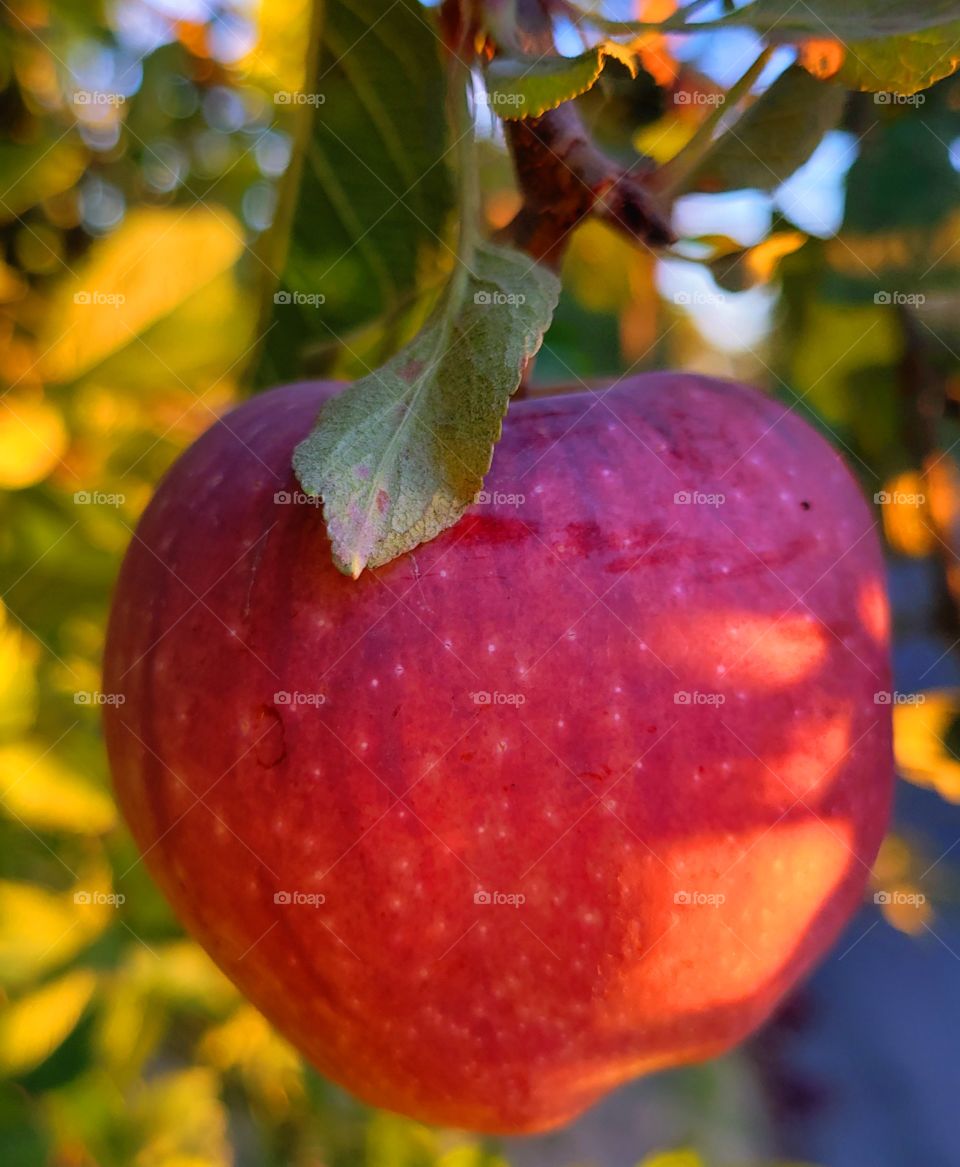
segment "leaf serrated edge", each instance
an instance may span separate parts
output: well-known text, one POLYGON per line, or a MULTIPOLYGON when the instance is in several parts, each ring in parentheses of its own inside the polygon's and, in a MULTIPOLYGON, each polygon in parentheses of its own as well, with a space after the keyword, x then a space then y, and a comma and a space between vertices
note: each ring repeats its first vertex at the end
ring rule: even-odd
MULTIPOLYGON (((529 110, 510 112, 502 110, 494 102, 494 109, 498 117, 506 121, 538 117, 587 92, 597 83, 609 58, 627 67, 632 78, 636 78, 638 69, 636 50, 614 41, 605 41, 576 57, 568 58, 572 65, 578 65, 581 61, 585 63, 593 56, 594 60, 594 68, 585 85, 565 91, 564 95, 551 102, 541 102, 529 110)), ((489 88, 493 91, 497 89, 495 85, 489 88)))

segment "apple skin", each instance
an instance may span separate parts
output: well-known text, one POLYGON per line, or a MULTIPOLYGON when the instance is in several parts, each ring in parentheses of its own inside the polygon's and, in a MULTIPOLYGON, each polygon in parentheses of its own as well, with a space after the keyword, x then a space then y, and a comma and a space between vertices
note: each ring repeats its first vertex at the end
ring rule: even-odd
POLYGON ((119 576, 106 647, 105 690, 126 698, 105 708, 105 731, 119 802, 152 872, 184 924, 234 982, 322 1072, 368 1102, 432 1122, 491 1132, 535 1132, 562 1124, 620 1082, 645 1071, 708 1058, 744 1039, 829 947, 859 903, 888 818, 892 779, 890 708, 873 695, 890 688, 884 572, 873 516, 840 459, 820 436, 778 403, 736 384, 668 372, 635 377, 608 391, 514 403, 485 488, 492 497, 435 540, 354 582, 335 571, 318 507, 274 498, 297 490, 290 454, 335 386, 310 383, 279 388, 249 401, 213 426, 170 470, 143 516, 119 576))

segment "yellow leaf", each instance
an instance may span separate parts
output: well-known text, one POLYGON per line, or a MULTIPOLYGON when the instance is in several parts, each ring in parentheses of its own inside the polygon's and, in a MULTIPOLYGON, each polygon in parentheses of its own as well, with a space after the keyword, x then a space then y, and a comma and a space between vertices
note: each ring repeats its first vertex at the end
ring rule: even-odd
POLYGON ((105 898, 111 893, 106 872, 96 872, 65 893, 56 894, 33 884, 0 880, 0 973, 6 986, 18 986, 30 981, 73 957, 102 931, 111 918, 114 908, 105 898))
MULTIPOLYGON (((73 277, 61 283, 50 313, 50 333, 42 347, 47 350, 42 365, 46 376, 55 381, 73 380, 92 369, 114 353, 136 343, 138 337, 165 318, 234 264, 244 248, 243 231, 228 211, 210 206, 183 210, 144 207, 130 213, 122 227, 93 246, 85 262, 73 277)), ((147 350, 137 344, 141 356, 147 350)))
POLYGON ((804 233, 797 231, 783 231, 771 235, 761 243, 750 249, 747 255, 747 262, 756 282, 763 283, 770 281, 780 260, 799 249, 808 238, 804 233))
POLYGON ((886 889, 875 897, 887 922, 893 927, 910 935, 920 935, 933 915, 932 909, 924 894, 913 884, 900 884, 886 889))
POLYGON ((116 812, 112 799, 105 793, 90 785, 64 766, 41 745, 24 743, 0 748, 0 810, 36 830, 68 831, 83 834, 100 834, 110 829, 116 821, 116 812))
POLYGON ((574 232, 564 264, 564 281, 584 308, 597 312, 617 312, 632 298, 629 271, 634 249, 608 227, 598 221, 587 221, 574 232))
POLYGON ((925 692, 918 695, 923 700, 895 705, 893 710, 894 746, 897 765, 903 777, 917 785, 934 789, 948 801, 960 803, 960 763, 948 752, 946 739, 952 723, 960 710, 960 691, 952 689, 925 692))
POLYGON ((227 1133, 226 1113, 219 1097, 219 1078, 209 1069, 197 1067, 151 1080, 131 1102, 131 1116, 140 1128, 139 1151, 131 1161, 132 1167, 229 1167, 232 1161, 227 1133))
POLYGON ((261 84, 267 91, 295 92, 302 89, 304 82, 305 62, 303 48, 309 33, 309 0, 258 0, 257 22, 258 40, 248 55, 239 61, 235 68, 246 77, 261 84))
MULTIPOLYGON (((645 34, 638 38, 636 45, 643 65, 646 71, 651 74, 660 86, 669 87, 676 80, 678 73, 678 66, 670 51, 670 44, 667 36, 657 32, 645 34)), ((638 9, 638 18, 644 21, 655 22, 664 21, 676 11, 676 0, 641 0, 638 9)))
POLYGON ((233 271, 228 269, 181 303, 174 312, 158 320, 145 332, 142 343, 136 341, 111 353, 96 370, 97 383, 134 386, 142 394, 173 388, 181 390, 188 386, 199 393, 205 404, 198 403, 192 395, 183 403, 177 402, 177 417, 189 408, 203 430, 212 424, 218 396, 222 396, 224 376, 231 371, 234 378, 243 365, 238 362, 250 343, 253 314, 249 293, 239 287, 233 271), (218 387, 215 393, 205 393, 212 382, 218 387))
POLYGON ((188 939, 154 947, 152 953, 137 945, 131 952, 126 972, 141 993, 155 997, 172 1007, 193 1011, 220 1013, 240 999, 237 990, 200 947, 188 939))
POLYGON ((0 400, 0 489, 19 489, 30 486, 44 479, 59 463, 67 447, 67 434, 61 415, 55 407, 41 399, 19 397, 8 394, 0 400))
POLYGON ((41 1063, 59 1046, 74 1029, 90 1000, 96 986, 96 976, 91 970, 77 970, 7 1005, 0 1013, 0 1074, 21 1074, 41 1063))
POLYGON ((689 1150, 679 1150, 675 1151, 656 1152, 642 1161, 641 1167, 703 1167, 702 1160, 696 1152, 689 1150))
POLYGON ((918 471, 907 471, 887 480, 878 494, 885 537, 890 548, 898 554, 915 557, 928 556, 936 550, 938 543, 931 521, 923 477, 918 471))
POLYGON ((27 283, 15 269, 0 260, 0 303, 10 303, 20 300, 26 295, 28 288, 27 283))
POLYGON ((697 123, 691 119, 668 115, 649 125, 643 127, 634 134, 632 144, 637 151, 662 164, 674 157, 691 140, 697 129, 697 123))
POLYGON ((198 1049, 199 1057, 221 1071, 236 1070, 242 1075, 247 1091, 264 1105, 277 1120, 288 1115, 294 1102, 303 1097, 302 1063, 295 1050, 277 1034, 261 1014, 251 1006, 245 1003, 226 1022, 209 1030, 202 1040, 198 1049))
POLYGON ((451 1149, 440 1157, 437 1163, 437 1167, 509 1167, 507 1161, 498 1155, 493 1157, 488 1150, 478 1143, 470 1142, 451 1149))
POLYGON ((846 50, 838 41, 827 39, 813 39, 799 45, 798 58, 799 63, 816 77, 826 80, 836 75, 842 66, 846 55, 846 50))

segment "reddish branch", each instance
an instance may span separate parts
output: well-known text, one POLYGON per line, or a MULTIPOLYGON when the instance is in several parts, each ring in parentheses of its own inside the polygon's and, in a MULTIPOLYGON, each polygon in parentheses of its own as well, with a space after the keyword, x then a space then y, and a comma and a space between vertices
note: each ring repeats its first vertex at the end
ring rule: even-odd
MULTIPOLYGON (((625 169, 597 148, 572 103, 565 103, 537 118, 506 121, 505 128, 523 200, 521 211, 501 235, 540 261, 558 269, 572 229, 588 216, 599 218, 626 234, 632 241, 652 247, 667 245, 674 238, 667 218, 655 203, 642 171, 625 169)), ((553 37, 553 10, 558 7, 557 0, 516 0, 517 32, 520 50, 533 57, 556 53, 553 37)))
POLYGON ((668 245, 674 238, 667 219, 656 204, 646 184, 646 173, 623 169, 595 146, 572 103, 566 103, 538 118, 507 121, 506 132, 523 200, 521 209, 502 234, 536 259, 558 268, 570 231, 588 215, 609 223, 637 243, 653 247, 668 245))
MULTIPOLYGON (((596 147, 573 104, 567 102, 537 118, 506 120, 505 129, 523 201, 516 218, 498 234, 501 242, 512 244, 550 266, 558 269, 571 231, 585 218, 592 215, 618 229, 636 243, 658 248, 674 240, 666 213, 658 206, 648 184, 650 171, 622 167, 596 147)), ((535 58, 556 54, 553 32, 554 14, 564 8, 563 0, 445 0, 441 7, 441 24, 447 49, 464 55, 483 40, 491 25, 499 27, 510 43, 493 46, 488 40, 481 54, 507 50, 535 58)))

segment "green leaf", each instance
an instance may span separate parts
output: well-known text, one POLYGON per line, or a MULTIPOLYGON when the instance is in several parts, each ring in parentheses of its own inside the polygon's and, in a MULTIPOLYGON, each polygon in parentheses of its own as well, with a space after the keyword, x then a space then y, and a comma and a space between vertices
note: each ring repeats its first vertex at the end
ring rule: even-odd
POLYGON ((385 366, 360 380, 324 408, 315 431, 296 448, 293 465, 305 492, 323 497, 325 516, 337 567, 356 578, 365 567, 383 564, 452 526, 472 502, 488 469, 510 396, 517 389, 525 364, 539 348, 559 296, 559 280, 520 252, 484 244, 474 253, 469 277, 454 280, 423 330, 385 366))
POLYGON ((689 22, 682 10, 662 22, 636 21, 613 21, 591 16, 589 23, 612 34, 629 35, 652 31, 700 33, 728 27, 750 27, 774 41, 788 42, 813 37, 820 39, 869 40, 907 34, 943 25, 960 18, 960 0, 933 0, 919 4, 907 4, 900 0, 757 0, 715 19, 689 22))
POLYGON ((745 24, 778 40, 790 40, 800 36, 845 40, 868 40, 914 32, 947 23, 960 17, 960 2, 956 0, 926 0, 922 3, 911 4, 898 0, 761 0, 718 20, 691 27, 716 27, 745 24))
POLYGON ((798 66, 791 66, 773 83, 726 133, 722 134, 683 183, 682 192, 731 190, 748 188, 772 191, 808 160, 826 132, 837 124, 845 101, 845 91, 838 86, 818 80, 798 66))
POLYGON ((486 70, 488 104, 504 119, 538 117, 547 111, 588 91, 598 80, 608 59, 614 59, 627 68, 632 78, 637 76, 636 54, 630 49, 615 42, 606 41, 575 57, 548 56, 535 58, 497 57, 486 70))
POLYGON ((287 94, 289 108, 309 117, 283 199, 297 202, 290 223, 279 215, 275 237, 267 263, 280 276, 278 288, 271 280, 265 317, 271 322, 256 378, 261 385, 301 375, 312 346, 327 346, 370 320, 399 310, 435 276, 439 284, 453 256, 445 241, 453 195, 445 155, 449 143, 445 112, 445 82, 434 15, 415 0, 401 0, 386 6, 376 0, 333 0, 325 6, 313 78, 299 97, 311 100, 298 106, 287 94))
POLYGON ((849 88, 875 92, 891 91, 903 95, 911 95, 954 73, 960 63, 960 20, 950 24, 878 41, 856 42, 842 46, 845 56, 836 78, 849 88))
POLYGON ((0 223, 5 223, 21 215, 41 201, 68 190, 82 174, 88 158, 87 150, 72 135, 51 142, 47 140, 28 145, 0 143, 0 223))

